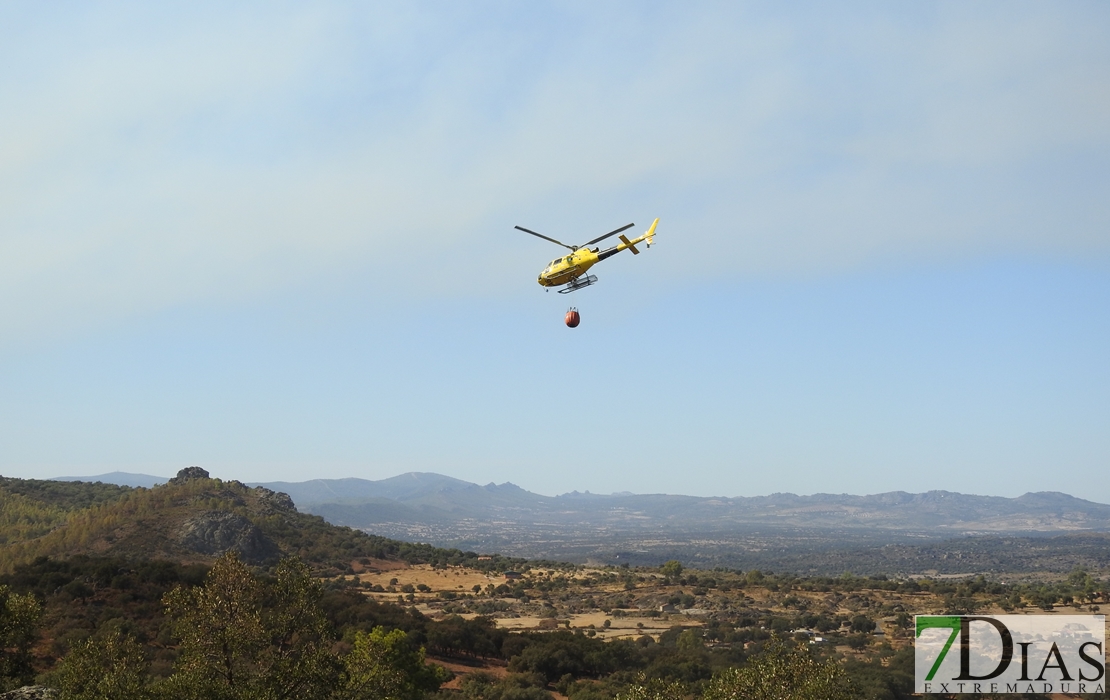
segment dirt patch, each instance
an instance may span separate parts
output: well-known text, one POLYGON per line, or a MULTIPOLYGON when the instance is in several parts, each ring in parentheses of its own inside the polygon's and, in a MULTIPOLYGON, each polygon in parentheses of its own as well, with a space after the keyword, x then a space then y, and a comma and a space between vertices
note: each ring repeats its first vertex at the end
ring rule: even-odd
MULTIPOLYGON (((598 611, 589 613, 577 614, 564 618, 559 618, 557 629, 568 629, 566 622, 570 623, 569 629, 592 629, 599 638, 607 639, 630 638, 634 639, 647 634, 658 640, 659 635, 675 626, 696 627, 704 626, 701 621, 684 616, 679 619, 668 617, 614 617, 603 612, 598 611), (609 627, 605 627, 605 620, 609 620, 609 627)), ((540 624, 552 619, 538 616, 521 616, 519 617, 502 617, 495 620, 498 627, 515 631, 544 629, 540 624)))
POLYGON ((410 568, 409 564, 403 561, 379 559, 359 559, 353 560, 350 564, 352 569, 356 574, 392 571, 410 568))
POLYGON ((491 584, 495 586, 505 582, 504 576, 463 568, 435 569, 429 565, 418 565, 409 567, 369 572, 358 574, 358 578, 361 582, 371 585, 380 585, 385 588, 391 585, 391 580, 396 579, 397 583, 393 585, 399 590, 401 586, 408 584, 416 587, 422 584, 428 586, 432 592, 449 591, 460 593, 471 593, 475 584, 484 589, 491 584))
POLYGON ((463 663, 456 659, 449 659, 436 657, 427 659, 431 662, 442 666, 455 674, 454 678, 441 687, 451 689, 458 689, 465 675, 476 672, 484 672, 499 678, 503 677, 508 674, 505 661, 491 660, 476 661, 472 663, 463 663))
MULTIPOLYGON (((440 688, 458 690, 466 675, 476 672, 483 672, 498 678, 502 678, 508 675, 507 663, 500 660, 483 660, 472 663, 462 663, 455 659, 448 659, 436 657, 428 659, 428 663, 434 663, 444 667, 456 675, 453 679, 440 688)), ((550 692, 555 700, 567 700, 566 696, 562 695, 556 691, 548 688, 548 692, 550 692)))

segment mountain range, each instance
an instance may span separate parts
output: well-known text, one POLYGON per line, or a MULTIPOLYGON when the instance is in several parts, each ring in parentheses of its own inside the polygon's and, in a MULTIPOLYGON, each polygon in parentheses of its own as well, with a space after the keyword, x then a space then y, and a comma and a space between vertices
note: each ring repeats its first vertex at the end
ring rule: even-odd
MULTIPOLYGON (((376 481, 357 478, 255 483, 269 491, 288 494, 298 511, 320 516, 331 524, 347 526, 383 537, 469 551, 566 561, 652 565, 674 558, 706 569, 718 566, 834 573, 850 569, 882 573, 1014 571, 1067 570, 1076 565, 1098 567, 1110 565, 1110 506, 1055 492, 1037 492, 1011 498, 934 491, 917 494, 898 492, 861 496, 842 494, 776 494, 754 497, 714 497, 621 493, 605 495, 574 492, 552 497, 531 493, 511 483, 480 485, 433 473, 414 472, 376 481)), ((83 478, 87 481, 134 480, 142 475, 116 473, 83 478)))
MULTIPOLYGON (((635 532, 658 530, 713 532, 776 528, 902 532, 908 535, 944 537, 973 534, 1058 533, 1080 531, 1110 531, 1110 506, 1055 492, 1027 493, 1016 498, 970 495, 947 491, 919 493, 893 492, 872 495, 818 494, 803 496, 787 493, 750 497, 697 497, 680 495, 619 493, 607 495, 573 492, 552 497, 531 493, 511 483, 480 485, 435 473, 412 472, 379 481, 353 478, 308 480, 303 482, 261 482, 248 484, 288 494, 300 511, 321 515, 330 522, 366 530, 384 526, 437 527, 479 524, 584 525, 635 532)), ((160 477, 118 472, 92 477, 60 477, 56 480, 100 481, 131 486, 147 486, 166 481, 160 477)))
POLYGON ((95 476, 65 476, 52 478, 53 481, 104 483, 122 486, 151 488, 156 485, 167 483, 169 478, 165 477, 117 471, 95 476))

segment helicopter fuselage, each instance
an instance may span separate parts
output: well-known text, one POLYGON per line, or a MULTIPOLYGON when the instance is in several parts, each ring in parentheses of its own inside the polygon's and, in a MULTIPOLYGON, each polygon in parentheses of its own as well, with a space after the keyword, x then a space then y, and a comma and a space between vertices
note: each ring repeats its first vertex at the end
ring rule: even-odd
POLYGON ((563 257, 552 261, 539 275, 538 282, 541 286, 548 287, 560 286, 567 283, 585 273, 591 267, 602 259, 599 255, 597 249, 587 249, 583 248, 575 251, 563 257))
POLYGON ((649 230, 643 235, 631 241, 622 235, 620 243, 612 248, 602 251, 598 248, 583 247, 572 251, 567 255, 552 261, 538 276, 538 283, 545 287, 555 287, 567 284, 585 274, 593 265, 626 249, 631 249, 634 254, 640 253, 635 245, 645 240, 650 248, 658 220, 657 218, 649 230))

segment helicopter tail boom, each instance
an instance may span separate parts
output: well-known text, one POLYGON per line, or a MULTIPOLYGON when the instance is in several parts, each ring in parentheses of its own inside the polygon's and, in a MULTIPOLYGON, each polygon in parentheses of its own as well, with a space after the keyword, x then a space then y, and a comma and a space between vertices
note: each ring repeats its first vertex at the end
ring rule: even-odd
POLYGON ((623 235, 620 236, 621 243, 615 248, 614 252, 618 252, 625 249, 629 249, 635 254, 639 254, 639 250, 635 246, 637 243, 646 242, 648 248, 654 243, 655 230, 659 220, 660 219, 656 218, 647 232, 641 236, 634 239, 630 240, 623 235))
POLYGON ((657 217, 654 221, 648 231, 641 236, 631 240, 622 235, 620 238, 621 242, 616 246, 607 250, 597 253, 598 262, 604 260, 626 249, 631 249, 634 254, 638 254, 639 250, 634 246, 641 242, 646 242, 649 248, 654 242, 655 231, 659 220, 657 217))
POLYGON ((622 234, 619 239, 622 241, 622 246, 619 248, 625 248, 631 250, 634 255, 639 254, 639 250, 635 247, 635 244, 622 234))

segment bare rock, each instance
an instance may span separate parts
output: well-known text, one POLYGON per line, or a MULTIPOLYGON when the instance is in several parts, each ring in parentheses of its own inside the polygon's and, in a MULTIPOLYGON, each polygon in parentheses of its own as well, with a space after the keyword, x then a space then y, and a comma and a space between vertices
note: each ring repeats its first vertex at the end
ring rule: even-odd
POLYGON ((269 511, 294 512, 296 511, 295 505, 291 498, 288 494, 281 492, 276 492, 261 486, 258 486, 253 489, 261 504, 269 511))
POLYGON ((190 466, 179 471, 177 475, 169 480, 169 484, 178 484, 197 479, 210 479, 209 472, 198 466, 190 466))
POLYGON ((194 552, 209 555, 220 555, 230 551, 237 551, 243 560, 254 563, 260 563, 280 556, 280 551, 276 545, 264 535, 260 529, 244 516, 224 511, 208 511, 185 522, 181 531, 179 539, 182 545, 194 552))
POLYGON ((59 696, 56 690, 42 686, 26 686, 0 694, 0 700, 56 700, 59 696))

